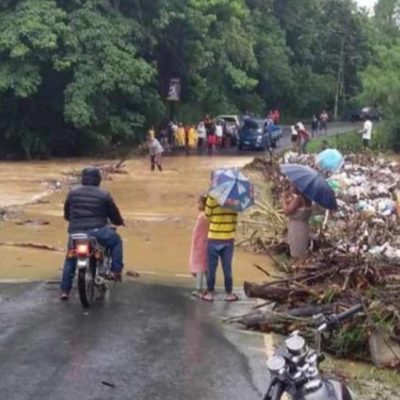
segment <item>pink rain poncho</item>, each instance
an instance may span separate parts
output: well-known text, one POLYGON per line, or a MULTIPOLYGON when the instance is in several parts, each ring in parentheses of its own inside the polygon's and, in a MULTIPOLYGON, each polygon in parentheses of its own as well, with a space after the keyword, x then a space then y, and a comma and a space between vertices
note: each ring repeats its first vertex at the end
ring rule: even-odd
POLYGON ((208 220, 203 211, 197 218, 192 234, 192 241, 189 262, 190 272, 195 274, 207 272, 207 253, 208 233, 208 229, 209 225, 208 220))

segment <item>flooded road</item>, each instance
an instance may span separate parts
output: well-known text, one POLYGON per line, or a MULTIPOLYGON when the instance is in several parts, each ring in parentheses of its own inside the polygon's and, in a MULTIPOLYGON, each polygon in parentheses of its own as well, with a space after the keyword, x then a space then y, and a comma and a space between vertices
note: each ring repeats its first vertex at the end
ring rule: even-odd
MULTIPOLYGON (((182 157, 165 158, 165 173, 150 172, 147 158, 139 158, 126 162, 128 175, 112 175, 112 181, 103 182, 103 186, 111 192, 125 219, 127 227, 119 230, 124 239, 126 270, 133 269, 140 271, 144 281, 191 285, 188 269, 188 261, 191 232, 197 213, 197 197, 207 190, 211 170, 220 167, 242 166, 252 160, 251 156, 182 157)), ((23 204, 45 194, 49 190, 41 181, 59 179, 62 173, 73 168, 81 168, 92 163, 86 160, 72 161, 64 160, 59 162, 9 163, 0 163, 0 208, 12 204, 23 204)), ((0 242, 31 242, 40 243, 64 249, 66 240, 66 224, 62 217, 62 207, 66 194, 66 190, 44 198, 47 202, 22 206, 23 213, 16 218, 22 220, 30 219, 48 223, 48 225, 16 225, 15 221, 0 222, 0 242)), ((53 279, 58 277, 63 260, 63 253, 1 246, 0 279, 53 279)), ((235 286, 241 286, 243 280, 262 279, 262 275, 252 266, 254 262, 266 266, 269 262, 264 257, 237 251, 234 264, 235 286)))

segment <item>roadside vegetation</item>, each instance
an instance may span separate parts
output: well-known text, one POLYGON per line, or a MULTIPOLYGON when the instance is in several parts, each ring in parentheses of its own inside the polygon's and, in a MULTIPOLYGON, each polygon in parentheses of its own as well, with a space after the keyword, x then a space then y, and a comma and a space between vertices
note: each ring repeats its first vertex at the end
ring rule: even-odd
POLYGON ((0 158, 97 155, 138 144, 149 126, 160 123, 169 115, 169 104, 166 100, 170 79, 179 78, 182 86, 181 101, 174 106, 176 119, 193 122, 207 114, 251 112, 261 116, 270 108, 279 108, 284 118, 311 118, 312 114, 326 107, 334 117, 347 117, 352 110, 363 105, 377 105, 384 113, 386 130, 394 143, 399 130, 395 117, 398 113, 398 42, 400 35, 398 24, 399 0, 379 0, 374 17, 359 7, 354 0, 300 0, 296 1, 214 0, 164 0, 127 2, 106 0, 71 1, 61 0, 3 0, 0 5, 0 158))
POLYGON ((307 147, 307 151, 310 153, 318 153, 323 150, 324 143, 327 143, 329 148, 335 148, 342 152, 358 152, 362 150, 362 142, 361 135, 355 131, 349 131, 349 132, 326 137, 320 137, 312 139, 307 147))
MULTIPOLYGON (((364 151, 361 134, 357 131, 361 128, 355 125, 354 129, 344 133, 330 136, 323 136, 312 139, 307 147, 307 151, 310 153, 318 153, 322 150, 325 143, 327 143, 329 148, 335 148, 344 153, 356 153, 364 151)), ((384 152, 389 154, 394 148, 390 131, 385 123, 381 123, 374 128, 371 144, 371 148, 373 152, 384 152)))

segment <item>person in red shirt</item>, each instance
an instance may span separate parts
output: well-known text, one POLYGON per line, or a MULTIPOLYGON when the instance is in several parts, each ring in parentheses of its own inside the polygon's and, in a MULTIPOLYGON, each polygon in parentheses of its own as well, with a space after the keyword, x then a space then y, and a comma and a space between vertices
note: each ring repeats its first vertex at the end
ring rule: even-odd
POLYGON ((276 125, 278 125, 280 121, 280 113, 278 109, 275 109, 272 114, 274 123, 276 125))
POLYGON ((301 142, 301 152, 302 154, 306 154, 306 148, 311 138, 311 134, 305 129, 304 125, 300 122, 297 124, 296 124, 295 128, 298 133, 298 138, 301 142))

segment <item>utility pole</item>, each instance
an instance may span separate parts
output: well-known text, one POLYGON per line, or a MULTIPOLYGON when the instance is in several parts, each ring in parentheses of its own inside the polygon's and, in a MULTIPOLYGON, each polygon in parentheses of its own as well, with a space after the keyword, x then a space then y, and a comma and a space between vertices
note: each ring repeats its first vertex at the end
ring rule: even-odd
POLYGON ((346 51, 345 45, 348 38, 349 28, 349 22, 350 15, 346 12, 344 24, 344 28, 341 39, 339 61, 337 77, 335 98, 334 107, 334 118, 335 122, 338 118, 339 110, 339 102, 340 98, 345 99, 345 82, 344 75, 345 67, 346 51))
POLYGON ((344 88, 344 76, 345 54, 345 35, 343 35, 341 41, 340 57, 339 62, 337 78, 336 86, 336 90, 334 106, 334 118, 335 122, 338 118, 338 114, 339 102, 340 97, 343 96, 344 88))

